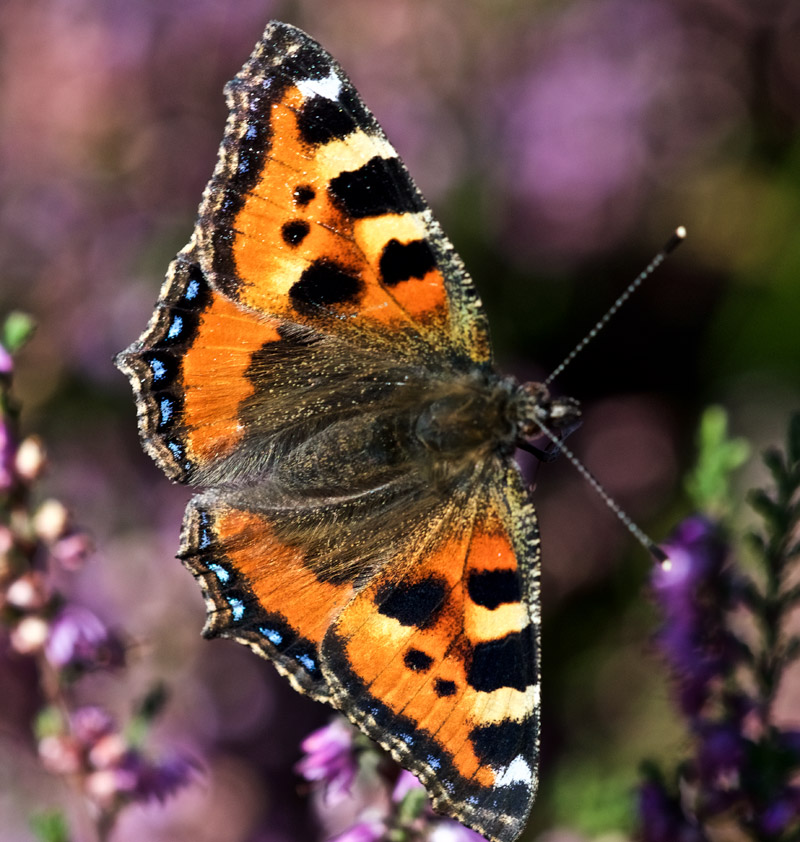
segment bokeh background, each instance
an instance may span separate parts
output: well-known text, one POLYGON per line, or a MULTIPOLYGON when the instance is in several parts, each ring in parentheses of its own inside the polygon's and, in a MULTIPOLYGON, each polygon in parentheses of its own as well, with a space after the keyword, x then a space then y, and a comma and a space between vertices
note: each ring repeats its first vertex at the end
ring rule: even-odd
MULTIPOLYGON (((38 333, 20 358, 17 391, 24 404, 23 427, 46 436, 51 463, 45 490, 62 498, 94 535, 97 551, 69 595, 124 631, 132 643, 130 669, 83 680, 79 696, 123 714, 157 679, 167 682, 172 696, 152 743, 187 751, 205 766, 200 780, 163 806, 134 807, 123 816, 115 840, 285 842, 322 838, 293 768, 302 736, 326 720, 329 711, 294 694, 269 666, 231 642, 202 642, 203 600, 189 575, 174 558, 187 491, 168 483, 138 447, 131 390, 110 359, 142 332, 168 263, 189 237, 201 191, 211 173, 226 115, 221 89, 246 59, 269 18, 304 27, 338 58, 380 120, 475 277, 489 314, 499 366, 529 380, 544 376, 561 360, 680 223, 690 238, 558 382, 559 389, 584 401, 585 423, 569 442, 616 499, 658 539, 687 511, 680 478, 692 459, 694 431, 700 409, 715 401, 729 409, 733 431, 760 446, 778 439, 800 391, 800 7, 798 0, 361 0, 274 2, 259 0, 8 0, 0 5, 0 311, 23 309, 37 318, 38 333)), ((541 795, 525 839, 565 826, 589 835, 631 826, 631 792, 641 757, 675 758, 686 739, 669 707, 669 690, 649 643, 655 614, 642 589, 650 561, 566 462, 538 469, 536 497, 544 539, 544 736, 541 795)), ((30 839, 26 816, 43 806, 70 806, 67 790, 38 767, 29 719, 37 704, 35 677, 18 658, 0 654, 0 837, 11 842, 30 839)), ((761 476, 755 466, 744 471, 743 484, 761 476)))

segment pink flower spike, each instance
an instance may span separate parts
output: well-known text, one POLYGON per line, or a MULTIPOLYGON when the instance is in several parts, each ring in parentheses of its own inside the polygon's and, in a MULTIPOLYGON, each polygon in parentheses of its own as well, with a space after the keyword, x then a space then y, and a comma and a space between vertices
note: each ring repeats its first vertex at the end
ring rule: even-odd
POLYGON ((325 796, 332 803, 339 803, 347 797, 358 770, 358 766, 353 743, 353 729, 342 719, 336 718, 328 725, 313 732, 304 739, 301 745, 306 754, 295 766, 295 770, 308 781, 322 783, 325 787, 325 796))
POLYGON ((386 830, 384 823, 376 820, 369 820, 360 822, 328 841, 331 842, 379 842, 385 838, 386 830))
POLYGON ((408 793, 414 790, 421 789, 425 789, 417 777, 407 770, 403 769, 398 776, 392 794, 392 801, 398 803, 403 800, 408 793))

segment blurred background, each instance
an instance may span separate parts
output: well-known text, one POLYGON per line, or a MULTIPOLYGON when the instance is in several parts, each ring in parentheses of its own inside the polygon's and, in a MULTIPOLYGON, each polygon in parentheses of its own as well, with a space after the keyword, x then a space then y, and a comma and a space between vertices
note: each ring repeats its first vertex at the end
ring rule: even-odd
MULTIPOLYGON (((193 579, 174 558, 187 491, 169 483, 138 447, 131 389, 110 360, 146 326, 169 260, 189 238, 201 192, 212 171, 226 116, 221 87, 243 64, 270 17, 298 24, 338 58, 384 127, 472 273, 488 312, 499 366, 528 380, 547 376, 681 223, 690 238, 559 380, 558 389, 583 401, 586 420, 569 442, 611 493, 658 541, 687 510, 680 479, 691 461, 698 413, 711 402, 728 408, 733 432, 749 437, 756 450, 779 438, 800 391, 800 5, 796 0, 361 0, 274 2, 263 0, 11 0, 0 5, 0 312, 21 308, 35 316, 39 330, 18 361, 17 393, 24 405, 23 428, 46 437, 51 465, 46 484, 93 534, 98 551, 70 588, 70 596, 125 632, 134 645, 125 679, 101 673, 80 683, 80 698, 122 712, 156 680, 166 681, 172 694, 155 742, 188 751, 205 766, 200 780, 163 806, 135 807, 124 814, 114 840, 273 842, 322 839, 294 771, 302 736, 328 719, 328 710, 296 695, 268 664, 234 643, 201 641, 204 607, 193 579)), ((543 532, 544 682, 542 789, 526 839, 563 826, 590 836, 631 825, 630 794, 642 756, 678 756, 687 739, 670 711, 669 692, 649 643, 655 613, 642 589, 651 562, 567 462, 539 467, 535 495, 543 532)), ((40 770, 28 721, 37 704, 36 677, 12 656, 0 655, 0 802, 4 840, 30 840, 26 817, 36 807, 68 804, 68 791, 40 770)), ((743 488, 762 476, 754 466, 743 473, 743 488)))

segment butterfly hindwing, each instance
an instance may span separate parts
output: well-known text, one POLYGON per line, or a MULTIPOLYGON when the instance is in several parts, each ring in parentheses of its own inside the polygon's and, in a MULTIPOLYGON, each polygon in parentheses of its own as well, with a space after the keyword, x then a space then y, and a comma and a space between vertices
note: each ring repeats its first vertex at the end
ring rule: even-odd
POLYGON ((384 567, 348 604, 325 637, 321 659, 338 707, 426 783, 437 807, 492 838, 512 841, 523 827, 535 794, 539 723, 539 631, 537 562, 539 547, 535 516, 516 468, 509 466, 500 486, 481 482, 467 501, 456 494, 441 521, 427 523, 426 533, 406 548, 409 556, 384 567))
POLYGON ((265 513, 237 508, 214 494, 198 496, 188 507, 184 523, 180 557, 199 581, 209 608, 204 635, 229 637, 247 645, 259 654, 271 659, 297 690, 321 701, 331 701, 329 689, 321 669, 319 651, 325 631, 354 593, 351 581, 333 582, 322 579, 306 564, 303 551, 287 542, 275 529, 276 519, 265 513))

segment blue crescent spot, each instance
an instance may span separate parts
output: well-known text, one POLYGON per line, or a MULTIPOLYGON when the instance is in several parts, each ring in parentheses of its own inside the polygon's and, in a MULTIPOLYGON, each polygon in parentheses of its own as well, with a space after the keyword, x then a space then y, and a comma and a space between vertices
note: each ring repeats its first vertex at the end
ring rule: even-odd
POLYGON ((310 672, 315 672, 317 668, 316 662, 309 655, 305 654, 297 655, 296 659, 310 672))
POLYGON ((280 632, 274 629, 270 629, 262 626, 258 629, 273 645, 280 646, 283 641, 283 637, 280 632))
POLYGON ((150 365, 154 380, 159 380, 163 378, 166 374, 166 368, 161 360, 155 358, 150 361, 150 365))
POLYGON ((199 290, 199 282, 196 280, 191 280, 186 288, 185 295, 186 300, 192 300, 198 296, 199 290))
POLYGON ((428 764, 435 770, 437 770, 441 767, 441 763, 440 759, 432 755, 428 755, 426 759, 428 764))
POLYGON ((180 335, 183 329, 183 317, 176 315, 170 325, 167 335, 169 339, 175 339, 180 335))
POLYGON ((177 459, 181 459, 183 455, 183 449, 181 445, 176 442, 172 441, 167 443, 167 445, 170 450, 177 459))
POLYGON ((245 138, 250 139, 254 139, 257 135, 257 127, 251 124, 248 127, 245 134, 245 138))
POLYGON ((233 617, 236 622, 241 620, 245 612, 245 606, 241 599, 233 598, 229 598, 228 602, 232 610, 233 617))
POLYGON ((224 584, 230 580, 231 576, 228 570, 218 563, 208 564, 208 567, 216 576, 218 580, 224 584))
POLYGON ((173 403, 171 399, 167 397, 162 397, 160 403, 161 422, 164 424, 168 423, 172 416, 173 412, 173 403))
MULTIPOLYGON (((206 529, 202 529, 200 534, 200 538, 199 545, 201 549, 207 548, 211 543, 211 539, 206 529)), ((216 571, 219 579, 219 573, 215 570, 216 571)), ((227 571, 224 572, 227 574, 227 571)))

